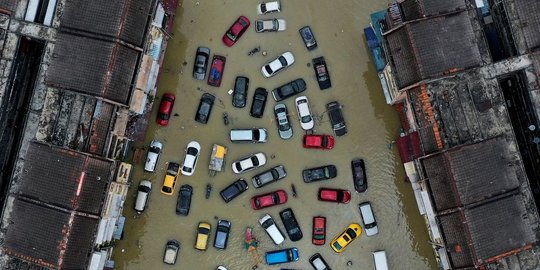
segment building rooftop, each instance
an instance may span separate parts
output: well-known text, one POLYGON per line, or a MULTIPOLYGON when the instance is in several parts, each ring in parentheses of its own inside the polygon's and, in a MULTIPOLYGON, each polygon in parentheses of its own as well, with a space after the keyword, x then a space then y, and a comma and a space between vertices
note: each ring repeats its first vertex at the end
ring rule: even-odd
POLYGON ((514 0, 515 8, 521 22, 520 27, 523 31, 527 46, 531 51, 540 48, 540 13, 538 12, 540 9, 540 1, 536 0, 514 0))
POLYGON ((17 6, 19 2, 19 0, 0 0, 0 8, 3 9, 10 11, 14 11, 17 6))
POLYGON ((404 21, 408 21, 422 18, 428 16, 434 16, 442 14, 451 13, 460 10, 464 10, 467 8, 466 4, 464 0, 456 0, 452 1, 442 0, 406 0, 400 3, 401 8, 404 17, 404 21))

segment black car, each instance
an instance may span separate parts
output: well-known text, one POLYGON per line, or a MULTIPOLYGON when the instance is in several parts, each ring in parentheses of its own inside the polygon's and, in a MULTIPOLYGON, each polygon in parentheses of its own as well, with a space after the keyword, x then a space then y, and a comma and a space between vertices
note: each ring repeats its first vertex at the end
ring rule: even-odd
POLYGON ((331 83, 330 77, 324 57, 317 57, 312 60, 314 69, 318 84, 321 90, 324 90, 329 88, 332 86, 331 83))
POLYGON ((198 80, 203 80, 205 79, 208 62, 208 61, 210 54, 210 49, 205 47, 199 47, 196 54, 194 63, 193 72, 193 78, 197 79, 198 80))
POLYGON ((263 116, 266 104, 268 92, 265 88, 257 88, 254 93, 253 100, 250 111, 250 115, 257 118, 261 118, 263 116))
POLYGON ((191 202, 192 198, 193 190, 192 186, 186 184, 181 186, 180 189, 178 196, 176 207, 176 213, 179 215, 187 216, 189 214, 191 202))
POLYGON ((311 264, 315 270, 332 270, 330 267, 321 255, 320 253, 317 253, 313 255, 309 258, 310 265, 311 264))
POLYGON ((216 232, 214 240, 214 247, 218 248, 219 249, 226 249, 229 235, 231 226, 231 222, 227 220, 219 220, 217 226, 216 232))
POLYGON ((329 102, 326 106, 327 111, 329 115, 331 125, 334 132, 336 136, 342 136, 346 134, 347 133, 347 129, 343 116, 341 106, 337 101, 329 102))
POLYGON ((204 93, 201 98, 195 118, 195 122, 196 121, 200 123, 205 124, 207 123, 211 113, 215 98, 213 95, 208 93, 204 93))
POLYGON ((364 192, 366 191, 368 187, 366 174, 365 169, 364 161, 361 159, 353 159, 351 162, 352 171, 354 187, 357 192, 364 192))
POLYGON ((299 32, 303 41, 304 41, 305 45, 308 50, 312 50, 317 48, 317 42, 311 29, 309 26, 305 26, 300 29, 299 32))
POLYGON ((235 85, 234 87, 232 105, 237 108, 242 108, 246 106, 248 88, 249 84, 249 79, 246 77, 241 76, 237 76, 235 81, 235 85))
POLYGON ((337 175, 337 168, 333 165, 326 165, 324 166, 306 169, 302 171, 304 182, 308 183, 316 181, 331 179, 336 177, 337 175))
POLYGON ((280 212, 280 216, 285 227, 288 235, 291 241, 296 241, 300 240, 303 236, 303 234, 291 208, 286 208, 288 209, 285 209, 280 212))
POLYGON ((224 189, 220 192, 220 194, 224 201, 227 203, 248 189, 248 185, 246 181, 242 178, 240 178, 224 189))
POLYGON ((273 98, 278 102, 292 96, 302 92, 306 90, 306 84, 304 80, 300 78, 299 78, 281 86, 273 90, 272 91, 273 98))

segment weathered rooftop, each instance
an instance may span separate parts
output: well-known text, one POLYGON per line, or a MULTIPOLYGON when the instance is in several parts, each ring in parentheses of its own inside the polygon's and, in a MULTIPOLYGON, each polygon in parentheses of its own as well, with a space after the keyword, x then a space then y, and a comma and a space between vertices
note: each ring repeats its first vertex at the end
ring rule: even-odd
POLYGON ((0 0, 0 8, 3 9, 10 11, 14 11, 18 4, 19 0, 0 0))
POLYGON ((515 5, 517 13, 521 22, 520 27, 522 28, 524 35, 528 48, 532 51, 536 49, 540 48, 540 13, 538 12, 540 9, 540 1, 536 0, 515 0, 515 5))
POLYGON ((458 10, 463 10, 467 8, 466 4, 464 0, 456 0, 452 1, 444 0, 406 0, 400 3, 405 21, 413 20, 422 18, 428 16, 434 16, 454 12, 458 10))

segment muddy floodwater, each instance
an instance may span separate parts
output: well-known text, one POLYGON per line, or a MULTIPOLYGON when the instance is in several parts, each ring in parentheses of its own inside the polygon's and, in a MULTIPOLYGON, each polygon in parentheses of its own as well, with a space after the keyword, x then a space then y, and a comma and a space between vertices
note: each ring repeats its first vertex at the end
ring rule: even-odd
POLYGON ((372 250, 386 250, 390 269, 436 269, 436 264, 424 223, 418 212, 410 184, 404 182, 404 172, 392 142, 399 131, 399 122, 394 108, 386 105, 374 66, 370 59, 363 31, 370 13, 385 7, 386 1, 362 0, 333 1, 313 0, 282 0, 282 12, 269 15, 256 15, 256 0, 185 1, 179 6, 173 37, 169 43, 145 144, 156 138, 165 145, 155 174, 143 172, 143 164, 135 164, 132 187, 123 212, 127 219, 123 240, 118 242, 113 255, 118 269, 215 269, 219 264, 231 269, 251 269, 255 264, 260 269, 312 269, 307 259, 316 252, 320 253, 333 269, 373 269, 372 250), (316 119, 314 133, 319 134, 333 134, 324 105, 335 100, 342 104, 349 134, 337 138, 334 149, 327 151, 302 148, 302 131, 292 97, 284 101, 288 108, 294 135, 290 140, 280 140, 272 109, 276 103, 269 94, 266 109, 261 120, 248 115, 254 91, 259 86, 269 91, 296 78, 303 78, 307 84, 306 94, 316 119), (203 147, 194 176, 179 176, 176 192, 183 183, 193 186, 194 194, 189 217, 175 214, 177 195, 167 196, 160 193, 167 161, 182 162, 186 145, 194 139, 203 147), (361 222, 358 203, 371 201, 378 221, 379 234, 371 237, 364 235, 357 239, 341 254, 334 253, 328 243, 350 223, 361 222), (198 46, 210 47, 211 53, 226 56, 227 60, 221 87, 217 88, 192 78, 192 70, 195 52, 198 46), (288 207, 293 209, 304 235, 300 241, 292 242, 288 238, 279 246, 274 245, 256 220, 265 213, 270 213, 284 233, 285 231, 278 212, 288 207), (232 144, 227 136, 231 128, 265 127, 269 134, 268 142, 263 144, 232 144), (257 211, 251 209, 249 200, 252 196, 277 190, 284 189, 290 197, 286 204, 257 211), (235 175, 230 166, 235 160, 256 152, 264 152, 269 159, 265 167, 240 175, 235 175), (175 114, 167 127, 157 127, 154 120, 161 95, 169 91, 176 95, 175 114), (302 181, 302 169, 333 163, 338 169, 337 179, 307 184, 302 181), (232 48, 226 47, 221 40, 222 35, 239 15, 246 15, 253 24, 232 48), (268 267, 264 262, 264 252, 297 246, 301 255, 298 262, 268 267), (296 60, 292 66, 269 79, 262 77, 261 66, 286 51, 292 51, 296 60), (251 184, 251 176, 280 164, 284 165, 288 174, 285 179, 258 189, 251 184), (233 108, 228 90, 233 88, 236 75, 250 78, 247 106, 243 109, 233 108), (354 193, 350 164, 352 158, 365 159, 369 187, 366 193, 354 193), (154 184, 146 211, 140 216, 134 213, 133 208, 136 186, 143 179, 150 179, 154 184), (316 200, 319 187, 343 188, 352 191, 351 203, 335 204, 316 200), (212 177, 207 176, 210 155, 214 142, 228 147, 225 170, 212 177), (319 56, 325 56, 333 87, 322 92, 317 85, 311 60, 319 56), (207 125, 199 124, 193 119, 203 92, 213 93, 217 98, 207 125), (226 251, 212 247, 217 219, 227 219, 233 224, 226 251), (219 191, 241 176, 250 184, 248 190, 226 205, 219 195, 219 191), (275 33, 256 33, 253 26, 255 19, 282 18, 286 20, 287 31, 275 33), (317 247, 311 243, 313 216, 327 216, 327 244, 317 247), (208 251, 194 250, 197 223, 207 220, 212 226, 208 251), (175 267, 162 263, 165 243, 172 238, 181 242, 181 250, 175 267), (306 24, 311 26, 318 43, 318 49, 307 51, 297 30, 306 24), (248 253, 244 246, 244 229, 251 226, 259 243, 256 253, 248 253), (258 46, 267 53, 248 56, 248 51, 258 46), (209 182, 213 187, 211 198, 205 199, 206 186, 209 182), (222 117, 223 112, 228 112, 230 123, 225 126, 222 117), (292 197, 291 184, 295 184, 298 196, 292 197))

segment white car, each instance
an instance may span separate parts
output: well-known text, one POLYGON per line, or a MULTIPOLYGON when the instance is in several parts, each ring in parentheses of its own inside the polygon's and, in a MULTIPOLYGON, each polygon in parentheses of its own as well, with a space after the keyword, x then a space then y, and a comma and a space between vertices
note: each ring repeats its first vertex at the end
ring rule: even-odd
POLYGON ((237 161, 232 164, 232 169, 236 174, 240 174, 257 168, 266 164, 266 158, 264 154, 259 152, 243 158, 237 161))
POLYGON ((272 218, 269 214, 266 214, 260 218, 259 222, 276 245, 282 244, 285 239, 282 233, 277 226, 272 218))
POLYGON ((163 147, 162 143, 156 140, 154 140, 150 143, 150 147, 147 154, 147 158, 145 163, 144 170, 148 172, 154 172, 157 165, 157 163, 163 147))
POLYGON ((286 30, 286 24, 285 20, 281 19, 268 19, 264 20, 256 20, 255 23, 255 29, 257 33, 267 32, 271 32, 282 31, 286 30))
POLYGON ((307 130, 313 129, 314 125, 313 117, 312 117, 308 100, 306 96, 301 96, 297 98, 296 97, 295 102, 298 113, 299 118, 302 129, 307 130))
POLYGON ((186 147, 183 165, 181 169, 181 173, 184 175, 189 176, 193 175, 194 172, 196 167, 201 148, 200 144, 196 141, 190 141, 186 147))
POLYGON ((295 62, 294 57, 292 53, 290 52, 285 52, 276 59, 262 67, 261 71, 264 77, 269 78, 273 76, 280 71, 287 67, 292 65, 295 62))
POLYGON ((281 6, 279 1, 273 1, 269 2, 266 2, 262 3, 257 6, 257 13, 260 14, 266 14, 276 12, 280 12, 281 10, 281 6))

